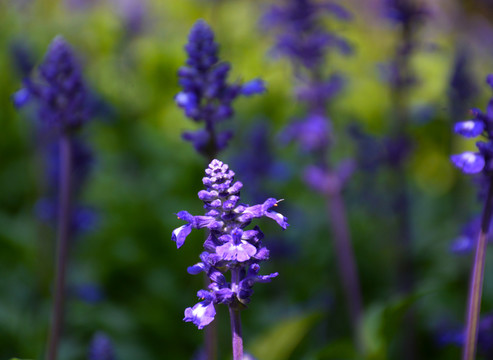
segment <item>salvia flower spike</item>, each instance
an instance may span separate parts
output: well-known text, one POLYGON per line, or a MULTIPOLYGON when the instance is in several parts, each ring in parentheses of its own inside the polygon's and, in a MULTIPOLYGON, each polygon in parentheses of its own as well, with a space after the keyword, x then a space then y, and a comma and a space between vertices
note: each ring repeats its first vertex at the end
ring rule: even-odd
MULTIPOLYGON (((481 302, 487 241, 493 210, 493 99, 491 99, 485 113, 478 109, 471 110, 472 119, 457 123, 454 128, 455 132, 467 138, 476 137, 482 135, 485 139, 476 143, 477 151, 470 151, 451 156, 452 163, 466 174, 480 174, 482 185, 486 190, 485 204, 481 220, 481 227, 475 249, 475 254, 470 283, 466 319, 466 332, 463 350, 463 360, 474 360, 477 344, 480 308, 481 302)), ((493 74, 487 76, 486 82, 493 88, 493 74)))
POLYGON ((227 80, 231 67, 229 63, 220 61, 218 55, 218 45, 215 41, 213 31, 205 21, 200 20, 195 23, 189 34, 189 41, 185 47, 188 57, 186 64, 178 70, 179 84, 183 90, 175 96, 175 102, 184 112, 187 117, 197 122, 203 122, 206 128, 191 132, 184 132, 183 138, 192 143, 197 151, 211 160, 216 156, 218 152, 225 148, 232 135, 231 131, 225 130, 221 131, 217 128, 219 123, 234 116, 233 101, 240 96, 249 96, 262 93, 266 90, 262 80, 256 79, 244 83, 236 82, 230 84, 227 80))
POLYGON ((71 48, 63 38, 58 36, 51 43, 43 61, 39 67, 37 73, 30 76, 26 75, 23 81, 24 87, 13 95, 14 105, 19 108, 32 101, 36 107, 37 116, 41 123, 58 135, 59 147, 58 185, 59 189, 58 198, 58 230, 56 276, 52 320, 47 349, 47 360, 56 360, 63 321, 65 297, 65 278, 68 259, 68 248, 71 235, 72 213, 72 205, 74 157, 74 134, 81 126, 89 120, 92 110, 89 93, 86 87, 81 71, 71 48))
POLYGON ((204 228, 209 231, 203 247, 205 251, 200 254, 200 262, 188 268, 190 275, 205 272, 211 282, 207 289, 198 290, 197 296, 201 300, 195 305, 186 309, 184 321, 191 322, 201 329, 213 321, 216 313, 215 304, 226 304, 230 311, 233 336, 233 354, 235 360, 241 360, 243 354, 239 311, 245 308, 250 301, 253 285, 257 282, 268 282, 279 274, 259 275, 260 262, 269 259, 269 250, 262 244, 263 234, 257 225, 252 229, 246 229, 255 218, 269 217, 285 230, 288 226, 287 218, 273 209, 281 200, 270 198, 263 203, 251 206, 240 202, 240 191, 243 186, 241 182, 234 180, 235 173, 226 165, 215 158, 205 171, 206 175, 202 180, 206 189, 199 192, 197 197, 204 202, 205 214, 195 216, 183 210, 177 213, 178 218, 186 222, 186 224, 174 230, 171 237, 179 249, 184 243, 191 230, 204 228), (226 279, 229 271, 231 279, 226 279))

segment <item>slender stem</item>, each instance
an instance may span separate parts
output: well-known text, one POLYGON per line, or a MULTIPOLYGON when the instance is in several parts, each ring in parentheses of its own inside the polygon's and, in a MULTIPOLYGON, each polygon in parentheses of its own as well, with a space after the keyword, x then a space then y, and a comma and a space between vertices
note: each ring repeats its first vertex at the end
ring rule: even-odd
MULTIPOLYGON (((205 342, 204 346, 205 350, 206 360, 215 360, 217 357, 217 328, 215 322, 210 323, 204 330, 205 332, 204 337, 205 335, 205 342)), ((204 284, 208 287, 211 282, 209 278, 205 274, 204 279, 204 284)))
POLYGON ((466 317, 466 333, 465 344, 463 350, 463 360, 473 360, 475 356, 478 334, 480 308, 484 275, 485 259, 487 244, 487 240, 491 219, 493 212, 493 179, 489 185, 487 198, 483 212, 481 223, 481 229, 476 247, 475 255, 471 277, 470 284, 466 317))
MULTIPOLYGON (((243 344, 241 326, 240 310, 234 304, 229 306, 230 318, 231 322, 232 340, 233 356, 233 360, 243 360, 243 344)), ((231 269, 231 277, 232 289, 234 292, 238 291, 239 283, 239 269, 231 269)))
POLYGON ((65 295, 65 282, 70 232, 71 208, 71 174, 72 170, 71 141, 70 135, 66 134, 62 134, 59 142, 60 150, 60 173, 59 184, 60 188, 59 195, 58 222, 58 231, 57 252, 54 295, 54 300, 52 314, 52 319, 48 343, 47 356, 47 360, 56 360, 63 322, 65 295))
POLYGON ((334 242, 337 255, 337 262, 344 291, 349 310, 355 345, 360 348, 359 329, 359 324, 362 314, 362 299, 360 287, 360 283, 348 225, 346 214, 346 210, 340 187, 328 194, 327 204, 329 215, 329 220, 332 224, 331 228, 334 236, 334 242))

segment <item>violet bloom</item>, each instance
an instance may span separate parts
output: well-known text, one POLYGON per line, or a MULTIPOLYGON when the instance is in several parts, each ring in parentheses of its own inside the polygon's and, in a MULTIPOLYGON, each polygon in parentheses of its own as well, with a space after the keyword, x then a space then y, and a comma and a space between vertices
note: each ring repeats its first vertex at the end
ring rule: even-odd
MULTIPOLYGON (((234 180, 235 173, 225 164, 218 160, 213 160, 206 170, 206 176, 202 180, 206 190, 201 190, 198 194, 199 199, 204 202, 205 214, 194 216, 185 211, 180 211, 177 215, 179 219, 184 220, 187 224, 175 229, 172 234, 172 240, 176 242, 178 249, 182 246, 192 229, 204 228, 208 230, 208 235, 203 246, 205 250, 200 256, 200 262, 188 268, 189 274, 197 274, 204 272, 209 278, 211 282, 207 289, 200 290, 196 295, 202 300, 192 307, 186 308, 184 321, 191 322, 201 329, 213 321, 216 313, 215 305, 220 303, 228 306, 235 323, 233 330, 235 334, 240 334, 235 326, 239 326, 239 311, 247 307, 253 292, 252 287, 257 282, 268 282, 279 274, 259 275, 260 268, 259 263, 269 258, 269 250, 262 244, 263 234, 257 225, 252 229, 246 229, 255 218, 269 217, 285 230, 288 226, 287 218, 272 209, 281 201, 270 197, 264 203, 252 206, 240 202, 240 191, 243 186, 241 182, 234 180), (231 272, 231 279, 227 279, 227 272, 231 272)), ((233 340, 235 359, 237 358, 239 344, 233 340)))
POLYGON ((263 81, 258 78, 245 83, 228 83, 227 79, 231 66, 226 62, 221 62, 218 57, 218 46, 214 39, 214 33, 204 20, 198 20, 190 31, 188 43, 185 47, 188 57, 186 64, 178 70, 179 83, 183 90, 175 96, 176 104, 183 109, 186 116, 195 121, 204 123, 206 128, 193 132, 184 132, 183 139, 192 142, 197 151, 207 157, 214 158, 217 152, 225 148, 232 135, 231 131, 219 131, 217 127, 219 123, 230 118, 234 115, 233 104, 234 100, 240 96, 249 96, 262 93, 266 90, 263 81))
POLYGON ((111 340, 105 333, 101 332, 97 332, 93 337, 89 348, 88 355, 88 360, 115 360, 116 358, 111 340))

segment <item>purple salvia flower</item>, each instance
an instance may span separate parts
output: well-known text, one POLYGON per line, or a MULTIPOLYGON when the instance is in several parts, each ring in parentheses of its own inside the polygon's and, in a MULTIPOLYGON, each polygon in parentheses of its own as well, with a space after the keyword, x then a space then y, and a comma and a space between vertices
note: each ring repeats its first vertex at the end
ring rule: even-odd
MULTIPOLYGON (((325 111, 333 97, 339 92, 344 82, 340 74, 326 74, 325 60, 332 51, 348 55, 352 54, 352 47, 346 39, 326 30, 324 16, 337 20, 349 21, 352 16, 344 7, 332 2, 321 2, 313 0, 286 0, 280 5, 272 6, 263 18, 262 23, 265 28, 277 31, 277 39, 272 51, 274 55, 283 56, 290 60, 293 66, 297 83, 295 91, 297 98, 305 104, 308 113, 302 118, 294 121, 284 129, 280 136, 283 142, 296 141, 302 149, 312 155, 315 163, 307 170, 305 179, 310 187, 322 193, 327 199, 336 247, 339 270, 349 307, 355 342, 359 342, 357 333, 362 311, 361 294, 354 256, 342 196, 342 178, 337 178, 340 174, 328 164, 328 152, 333 139, 332 124, 325 111), (330 183, 338 184, 333 187, 330 183)), ((346 175, 351 172, 343 171, 346 175)))
POLYGON ((24 87, 14 94, 13 99, 15 105, 20 108, 32 100, 36 103, 39 120, 49 126, 55 127, 63 131, 75 130, 90 119, 93 110, 90 96, 83 79, 81 71, 70 47, 63 38, 59 36, 52 41, 43 62, 39 67, 39 78, 24 78, 24 87))
MULTIPOLYGON (((493 149, 493 133, 492 129, 493 115, 493 98, 487 106, 486 112, 484 113, 477 109, 472 109, 471 112, 474 116, 473 125, 468 128, 473 128, 477 126, 483 130, 474 132, 475 133, 484 135, 486 142, 480 141, 476 143, 479 152, 465 152, 461 154, 451 156, 451 160, 453 164, 467 174, 480 174, 482 186, 487 189, 484 200, 485 204, 481 219, 480 229, 477 242, 475 244, 475 253, 470 284, 466 316, 466 331, 463 352, 463 360, 473 360, 475 356, 481 326, 479 320, 484 274, 486 248, 493 211, 493 175, 492 171, 493 149), (482 125, 476 125, 477 122, 482 125)), ((487 84, 493 88, 493 84, 491 74, 486 79, 487 84)), ((464 134, 463 131, 457 131, 462 135, 468 137, 472 136, 471 131, 464 134)))
POLYGON ((213 160, 205 171, 206 175, 202 180, 206 189, 199 192, 197 197, 204 202, 205 215, 194 216, 184 210, 177 213, 178 218, 188 223, 176 229, 172 232, 172 240, 176 242, 178 248, 182 246, 192 229, 208 228, 208 235, 204 245, 205 250, 200 256, 200 262, 188 268, 190 274, 206 273, 210 280, 210 284, 207 289, 200 290, 197 295, 202 301, 186 309, 184 321, 191 322, 201 329, 212 322, 216 313, 215 305, 220 303, 228 305, 232 319, 233 341, 233 352, 235 360, 241 359, 242 345, 239 312, 249 303, 254 282, 268 282, 279 274, 259 275, 260 262, 268 259, 270 253, 262 244, 263 234, 257 226, 252 229, 245 229, 255 218, 268 217, 274 220, 284 229, 288 227, 287 218, 271 209, 281 201, 273 198, 267 199, 264 203, 252 206, 240 202, 240 192, 243 183, 234 180, 235 173, 225 164, 218 160, 213 160), (230 280, 226 278, 228 271, 231 275, 230 280))
POLYGON ((217 129, 218 123, 228 119, 234 115, 233 104, 234 100, 240 96, 249 96, 265 92, 265 86, 262 80, 256 79, 243 83, 228 83, 227 79, 231 68, 228 63, 220 61, 218 55, 218 46, 214 39, 214 32, 204 20, 198 20, 190 31, 188 43, 185 47, 188 57, 186 64, 178 70, 179 83, 182 89, 175 97, 175 102, 184 112, 186 116, 197 122, 204 122, 205 129, 192 132, 185 132, 183 138, 187 141, 192 142, 196 150, 203 155, 212 159, 219 151, 225 148, 232 135, 231 131, 221 131, 217 129))
POLYGON ((97 332, 93 337, 89 348, 88 355, 88 360, 114 360, 116 359, 113 346, 111 340, 105 333, 101 332, 97 332))
POLYGON ((56 157, 59 164, 51 167, 49 172, 55 177, 53 184, 54 190, 53 198, 58 199, 58 206, 53 206, 53 214, 57 217, 58 223, 57 260, 52 320, 46 355, 47 360, 56 360, 62 327, 65 297, 65 276, 68 260, 68 247, 74 225, 74 214, 72 200, 77 183, 74 179, 80 174, 82 178, 87 169, 86 152, 82 152, 84 160, 79 162, 78 157, 81 153, 77 144, 74 139, 76 131, 88 121, 94 110, 94 103, 85 84, 81 71, 72 50, 66 41, 60 35, 52 41, 43 61, 39 66, 36 73, 25 74, 23 81, 24 87, 12 96, 15 107, 22 107, 31 101, 36 107, 36 114, 40 123, 57 134, 59 143, 56 157), (81 166, 77 169, 78 161, 81 166))

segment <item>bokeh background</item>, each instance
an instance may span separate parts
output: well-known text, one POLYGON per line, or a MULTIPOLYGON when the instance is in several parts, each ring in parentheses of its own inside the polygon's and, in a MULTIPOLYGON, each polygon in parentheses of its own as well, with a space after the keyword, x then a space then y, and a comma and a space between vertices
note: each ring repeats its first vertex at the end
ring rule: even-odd
MULTIPOLYGON (((251 305, 242 314, 246 350, 260 360, 401 359, 406 309, 413 307, 419 359, 456 359, 461 352, 449 335, 462 329, 472 254, 456 254, 450 250, 465 223, 481 211, 473 182, 450 164, 449 154, 473 148, 475 143, 458 139, 452 132, 453 122, 469 116, 454 111, 451 85, 459 60, 466 81, 471 85, 467 106, 484 108, 492 92, 483 79, 493 70, 493 1, 429 1, 429 14, 417 31, 419 47, 410 59, 417 81, 409 93, 410 134, 414 144, 405 169, 411 195, 412 249, 408 255, 414 264, 416 283, 412 294, 400 295, 396 270, 397 214, 390 204, 391 192, 400 185, 392 181, 392 170, 377 163, 368 165, 368 156, 379 149, 393 122, 393 103, 385 69, 400 40, 398 26, 384 16, 385 3, 375 0, 344 2, 355 18, 349 23, 327 23, 335 33, 347 37, 355 49, 351 57, 334 55, 327 59, 327 69, 341 73, 345 79, 345 88, 332 102, 329 114, 333 122, 334 144, 331 155, 335 161, 350 158, 361 161, 344 191, 366 309, 360 330, 364 350, 355 350, 336 265, 325 200, 307 187, 300 176, 308 158, 295 146, 282 144, 278 134, 291 120, 305 111, 293 98, 293 71, 286 59, 273 59, 268 52, 276 38, 259 27, 260 18, 271 2, 256 0, 65 0, 4 0, 0 2, 0 344, 0 358, 42 359, 48 332, 54 264, 55 229, 39 217, 39 202, 46 194, 46 164, 32 111, 15 109, 10 96, 21 87, 22 76, 18 63, 26 57, 39 64, 52 38, 62 34, 76 51, 91 89, 101 100, 103 109, 81 135, 94 151, 92 170, 79 200, 90 208, 83 229, 71 244, 68 280, 69 293, 60 360, 85 359, 93 335, 100 330, 111 338, 118 360, 191 359, 201 348, 203 333, 182 320, 184 309, 196 303, 196 291, 202 287, 202 278, 188 275, 185 268, 197 262, 204 235, 194 231, 179 252, 171 239, 171 231, 182 224, 174 214, 183 209, 199 215, 203 207, 197 197, 206 163, 181 136, 182 131, 197 128, 173 102, 178 89, 176 70, 187 60, 183 49, 190 29, 197 19, 205 19, 215 31, 221 58, 232 63, 231 80, 261 77, 267 83, 267 94, 235 102, 236 116, 228 124, 236 133, 229 147, 222 155, 244 183, 243 200, 250 203, 272 196, 285 199, 279 206, 292 225, 284 232, 267 220, 260 223, 266 235, 265 243, 271 250, 271 260, 263 266, 263 273, 278 271, 281 275, 269 284, 257 284, 251 305), (248 171, 261 158, 271 159, 266 171, 248 171), (356 127, 365 133, 364 139, 353 134, 356 127), (264 142, 260 158, 258 141, 264 142)), ((220 359, 231 359, 228 311, 219 308, 217 318, 220 359)), ((493 310, 492 254, 488 253, 482 312, 493 310)))

